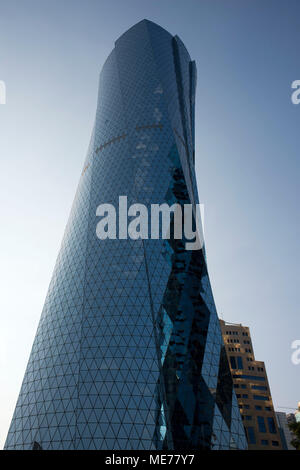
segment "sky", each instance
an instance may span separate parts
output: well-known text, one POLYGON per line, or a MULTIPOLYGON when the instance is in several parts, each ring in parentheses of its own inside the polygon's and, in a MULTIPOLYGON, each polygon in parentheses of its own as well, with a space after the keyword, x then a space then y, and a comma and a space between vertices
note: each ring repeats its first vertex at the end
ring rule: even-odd
POLYGON ((300 172, 299 145, 300 106, 291 103, 291 83, 300 78, 300 4, 297 0, 67 0, 0 0, 0 79, 6 83, 6 105, 0 105, 0 202, 1 206, 0 263, 0 448, 4 444, 67 220, 85 158, 95 115, 99 72, 116 39, 131 26, 145 18, 156 22, 172 33, 180 36, 197 65, 198 75, 196 110, 196 170, 200 200, 205 206, 205 236, 208 267, 218 313, 226 321, 240 323, 250 327, 256 360, 265 361, 275 407, 295 408, 300 398, 300 366, 291 362, 291 343, 300 338, 299 294, 300 262, 299 180, 300 172))

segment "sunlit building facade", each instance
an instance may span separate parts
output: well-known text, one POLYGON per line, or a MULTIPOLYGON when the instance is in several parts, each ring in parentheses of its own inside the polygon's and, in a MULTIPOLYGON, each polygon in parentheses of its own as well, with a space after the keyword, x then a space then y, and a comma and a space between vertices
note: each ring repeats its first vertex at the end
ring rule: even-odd
POLYGON ((247 437, 249 450, 283 450, 282 441, 280 432, 273 405, 272 397, 264 362, 256 360, 254 353, 249 327, 220 320, 221 328, 236 393, 247 437))
POLYGON ((100 240, 96 237, 97 206, 107 203, 118 206, 119 196, 126 195, 129 204, 197 204, 198 198, 195 175, 195 137, 194 133, 196 68, 181 40, 150 21, 142 20, 118 39, 100 74, 99 94, 95 123, 85 163, 49 289, 6 442, 6 449, 211 449, 245 449, 247 445, 208 276, 204 249, 187 251, 182 239, 127 239, 123 238, 100 240))

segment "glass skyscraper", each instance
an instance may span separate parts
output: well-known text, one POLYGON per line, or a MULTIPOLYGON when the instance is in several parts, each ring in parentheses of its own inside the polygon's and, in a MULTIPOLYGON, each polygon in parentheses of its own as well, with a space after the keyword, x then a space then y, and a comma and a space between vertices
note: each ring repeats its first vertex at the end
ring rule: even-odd
POLYGON ((109 203, 118 207, 120 194, 128 196, 128 205, 138 202, 148 206, 152 204, 198 204, 198 198, 194 168, 195 154, 194 124, 196 68, 181 40, 150 21, 142 20, 118 39, 100 74, 99 95, 95 123, 85 163, 50 285, 6 442, 6 449, 196 449, 245 449, 247 445, 209 281, 204 249, 187 251, 181 239, 100 239, 96 237, 97 211, 98 204, 109 203))

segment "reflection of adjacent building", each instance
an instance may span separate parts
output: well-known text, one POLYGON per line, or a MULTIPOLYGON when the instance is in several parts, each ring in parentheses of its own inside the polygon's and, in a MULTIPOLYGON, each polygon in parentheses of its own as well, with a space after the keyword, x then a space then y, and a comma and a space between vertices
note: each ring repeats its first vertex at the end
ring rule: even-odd
POLYGON ((282 449, 282 444, 274 409, 269 385, 264 362, 255 360, 249 328, 239 324, 233 324, 220 320, 221 328, 226 349, 227 356, 233 379, 237 398, 248 441, 249 450, 273 450, 282 449))
MULTIPOLYGON (((292 433, 289 428, 289 422, 293 422, 294 420, 289 421, 287 416, 286 413, 276 411, 276 415, 279 431, 281 438, 283 449, 288 450, 295 450, 295 448, 291 445, 291 441, 295 438, 294 437, 292 433)), ((294 415, 292 415, 294 419, 294 415)))

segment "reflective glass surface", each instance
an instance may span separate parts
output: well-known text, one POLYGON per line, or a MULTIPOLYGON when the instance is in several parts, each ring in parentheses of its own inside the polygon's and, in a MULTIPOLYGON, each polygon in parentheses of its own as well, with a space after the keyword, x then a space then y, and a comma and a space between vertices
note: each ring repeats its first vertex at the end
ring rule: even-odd
POLYGON ((181 40, 153 23, 143 19, 118 39, 100 74, 98 106, 90 144, 73 205, 50 285, 6 442, 6 449, 211 449, 247 448, 246 440, 226 355, 208 275, 204 248, 197 251, 186 251, 182 240, 129 240, 99 240, 96 236, 96 210, 99 204, 108 203, 118 206, 118 196, 127 195, 129 205, 136 202, 146 204, 198 203, 194 163, 195 156, 194 115, 196 79, 196 68, 181 40))

